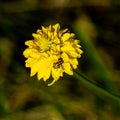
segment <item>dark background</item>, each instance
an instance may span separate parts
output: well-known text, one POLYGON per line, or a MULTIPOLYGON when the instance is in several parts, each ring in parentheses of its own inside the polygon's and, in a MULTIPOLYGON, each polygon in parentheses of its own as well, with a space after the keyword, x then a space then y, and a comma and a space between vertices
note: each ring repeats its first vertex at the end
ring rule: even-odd
POLYGON ((65 74, 64 77, 57 81, 53 86, 49 87, 42 80, 38 81, 36 76, 30 78, 29 74, 31 69, 25 67, 25 59, 23 53, 26 47, 23 43, 27 40, 33 39, 32 37, 32 33, 35 33, 37 29, 43 26, 53 25, 54 24, 59 23, 62 29, 69 28, 70 31, 76 34, 76 38, 80 40, 80 43, 84 52, 82 56, 79 60, 79 65, 77 70, 84 74, 100 87, 118 95, 120 91, 119 86, 120 88, 120 52, 120 5, 119 7, 120 2, 117 0, 73 0, 28 0, 1 0, 0 3, 0 120, 118 120, 120 119, 119 110, 120 110, 115 103, 110 101, 107 98, 97 94, 90 90, 88 86, 85 85, 73 77, 65 74), (109 83, 113 83, 112 87, 109 83))

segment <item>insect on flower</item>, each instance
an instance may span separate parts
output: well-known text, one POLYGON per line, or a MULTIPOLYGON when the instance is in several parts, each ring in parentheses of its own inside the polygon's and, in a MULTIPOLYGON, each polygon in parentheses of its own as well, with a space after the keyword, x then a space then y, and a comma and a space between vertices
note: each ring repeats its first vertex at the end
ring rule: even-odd
POLYGON ((53 63, 53 67, 56 69, 61 67, 59 66, 63 65, 61 64, 64 63, 63 58, 60 57, 57 62, 53 63))

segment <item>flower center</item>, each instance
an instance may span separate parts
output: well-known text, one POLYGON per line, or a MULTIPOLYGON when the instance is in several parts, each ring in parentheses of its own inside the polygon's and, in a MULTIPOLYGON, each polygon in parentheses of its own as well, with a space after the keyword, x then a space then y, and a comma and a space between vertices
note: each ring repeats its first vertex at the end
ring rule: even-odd
POLYGON ((43 51, 45 51, 49 50, 50 45, 49 47, 49 41, 47 39, 43 38, 42 37, 40 45, 40 49, 43 51))
POLYGON ((60 54, 60 50, 61 44, 60 46, 59 38, 58 40, 55 36, 54 38, 53 35, 49 36, 49 37, 44 34, 41 38, 40 41, 39 47, 42 53, 43 52, 47 52, 49 54, 59 55, 60 54), (58 42, 56 44, 56 38, 58 42))

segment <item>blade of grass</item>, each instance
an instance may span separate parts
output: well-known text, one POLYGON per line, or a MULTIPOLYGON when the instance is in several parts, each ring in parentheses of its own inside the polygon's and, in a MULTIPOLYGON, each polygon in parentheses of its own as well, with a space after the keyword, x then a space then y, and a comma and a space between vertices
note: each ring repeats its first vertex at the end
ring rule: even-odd
POLYGON ((105 100, 109 100, 113 102, 118 106, 120 107, 120 97, 116 95, 115 95, 108 91, 102 88, 101 88, 92 82, 85 76, 84 76, 81 74, 75 71, 74 72, 74 76, 76 79, 81 81, 86 87, 92 91, 98 96, 105 99, 106 97, 107 99, 105 100))
POLYGON ((85 27, 81 25, 83 24, 80 24, 80 22, 76 22, 75 25, 75 27, 74 28, 76 32, 78 37, 79 37, 83 50, 84 48, 84 53, 87 57, 90 63, 91 63, 96 75, 97 75, 98 78, 99 76, 100 82, 104 83, 103 84, 105 89, 112 92, 116 93, 116 88, 110 75, 110 74, 103 64, 101 59, 96 51, 96 50, 92 43, 91 42, 90 38, 87 35, 86 37, 85 31, 83 31, 82 27, 85 27))

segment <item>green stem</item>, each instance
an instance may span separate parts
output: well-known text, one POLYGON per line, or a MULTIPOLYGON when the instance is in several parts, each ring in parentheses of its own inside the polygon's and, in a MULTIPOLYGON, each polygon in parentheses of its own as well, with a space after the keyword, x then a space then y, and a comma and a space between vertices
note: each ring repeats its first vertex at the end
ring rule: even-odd
POLYGON ((75 71, 74 72, 74 77, 79 80, 85 85, 86 85, 87 88, 91 90, 95 93, 101 97, 104 97, 105 98, 106 96, 107 100, 111 100, 115 102, 116 104, 120 106, 120 97, 118 97, 118 96, 113 94, 98 86, 92 82, 87 78, 81 74, 75 71))
POLYGON ((106 68, 104 64, 103 63, 101 58, 97 52, 97 51, 92 43, 90 37, 85 33, 87 32, 83 30, 84 26, 78 22, 75 25, 75 30, 78 35, 79 39, 80 37, 81 44, 83 48, 84 52, 84 54, 87 58, 91 65, 93 70, 94 70, 96 76, 100 76, 97 78, 100 79, 101 83, 105 84, 104 85, 104 88, 107 90, 112 92, 115 93, 117 92, 116 87, 113 83, 113 80, 109 72, 106 68))

